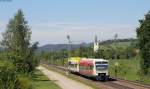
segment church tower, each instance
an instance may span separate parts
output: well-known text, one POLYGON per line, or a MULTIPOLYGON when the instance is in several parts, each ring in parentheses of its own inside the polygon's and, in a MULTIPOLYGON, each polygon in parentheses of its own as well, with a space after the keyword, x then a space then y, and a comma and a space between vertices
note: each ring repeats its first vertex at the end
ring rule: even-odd
POLYGON ((97 52, 99 48, 99 44, 97 38, 97 36, 95 36, 94 48, 93 46, 94 50, 94 52, 97 52))

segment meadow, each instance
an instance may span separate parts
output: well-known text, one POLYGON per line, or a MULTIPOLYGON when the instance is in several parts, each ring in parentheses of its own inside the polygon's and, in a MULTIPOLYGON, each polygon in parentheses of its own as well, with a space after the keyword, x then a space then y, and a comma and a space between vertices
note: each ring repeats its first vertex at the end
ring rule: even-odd
POLYGON ((109 60, 109 65, 110 63, 109 70, 110 76, 116 76, 115 73, 115 63, 118 62, 117 73, 117 77, 122 78, 127 80, 136 81, 146 84, 150 84, 150 77, 145 75, 144 77, 144 75, 140 75, 140 59, 137 57, 130 59, 123 59, 109 60))

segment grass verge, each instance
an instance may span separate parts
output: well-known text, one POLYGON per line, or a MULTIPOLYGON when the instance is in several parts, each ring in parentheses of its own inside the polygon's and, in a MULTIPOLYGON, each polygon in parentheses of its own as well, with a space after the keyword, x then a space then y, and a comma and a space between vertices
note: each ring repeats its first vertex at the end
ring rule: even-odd
POLYGON ((57 85, 55 83, 55 81, 53 81, 47 78, 41 71, 37 70, 34 75, 33 78, 34 88, 37 89, 62 89, 57 85))

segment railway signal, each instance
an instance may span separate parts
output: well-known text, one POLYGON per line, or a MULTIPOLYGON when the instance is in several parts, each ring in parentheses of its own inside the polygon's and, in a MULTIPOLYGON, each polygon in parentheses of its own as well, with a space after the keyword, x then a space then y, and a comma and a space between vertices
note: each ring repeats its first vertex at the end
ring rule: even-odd
MULTIPOLYGON (((69 51, 71 50, 71 44, 70 35, 67 35, 68 45, 67 49, 68 47, 68 55, 67 62, 70 57, 71 56, 69 51)), ((68 66, 68 62, 66 65, 66 75, 69 75, 68 66)))

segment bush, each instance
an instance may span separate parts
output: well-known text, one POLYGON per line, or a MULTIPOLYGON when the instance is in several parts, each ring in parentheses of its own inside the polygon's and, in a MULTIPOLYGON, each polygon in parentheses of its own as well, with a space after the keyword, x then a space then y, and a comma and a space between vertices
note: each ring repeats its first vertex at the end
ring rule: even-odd
POLYGON ((18 74, 16 71, 16 67, 11 63, 7 61, 0 61, 0 89, 32 89, 32 81, 30 77, 26 76, 25 76, 22 74, 18 74))
POLYGON ((15 70, 15 66, 13 64, 6 61, 0 61, 0 89, 14 89, 17 82, 17 78, 15 70))
POLYGON ((18 82, 17 89, 33 89, 32 81, 30 77, 22 75, 21 74, 18 78, 19 81, 18 82))

